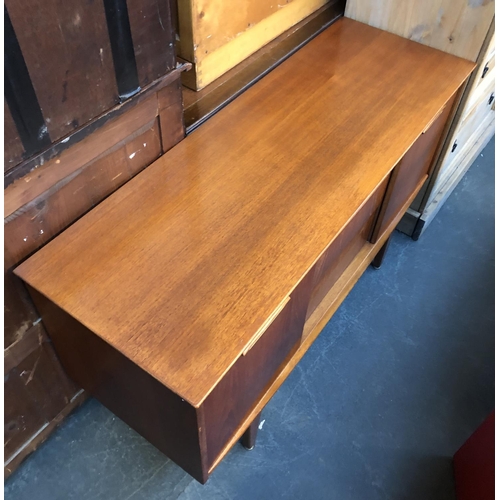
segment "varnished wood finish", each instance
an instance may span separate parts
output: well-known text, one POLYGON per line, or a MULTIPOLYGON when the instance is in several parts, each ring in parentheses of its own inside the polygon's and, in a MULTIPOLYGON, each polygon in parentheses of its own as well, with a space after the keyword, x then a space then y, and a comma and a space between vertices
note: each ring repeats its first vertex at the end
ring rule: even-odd
POLYGON ((200 482, 206 481, 206 476, 202 473, 196 410, 180 397, 172 392, 65 312, 34 290, 30 290, 36 305, 43 317, 44 323, 51 332, 51 337, 58 351, 65 369, 73 380, 99 400, 104 402, 109 409, 115 413, 131 427, 155 445, 200 482), (94 360, 90 365, 86 362, 90 359, 94 360))
MULTIPOLYGON (((179 11, 179 40, 177 46, 179 56, 193 63, 192 71, 186 74, 183 83, 196 90, 202 89, 229 70, 290 28, 332 0, 295 0, 282 3, 278 0, 240 0, 236 10, 231 2, 190 0, 178 2, 179 11)), ((345 0, 337 0, 344 10, 345 0)))
POLYGON ((406 201, 418 182, 427 178, 432 161, 437 153, 436 148, 443 134, 443 129, 448 119, 455 100, 450 98, 438 113, 425 127, 422 133, 402 159, 392 173, 388 188, 389 194, 386 198, 371 239, 373 243, 387 227, 401 207, 406 201))
MULTIPOLYGON (((234 443, 239 439, 315 337, 383 242, 420 188, 428 165, 416 163, 415 157, 427 161, 427 150, 416 139, 431 132, 433 121, 471 71, 473 64, 344 18, 317 37, 149 167, 22 264, 15 272, 32 286, 39 310, 69 375, 202 482, 234 443), (376 218, 379 229, 375 245, 368 242, 376 218)), ((171 109, 172 89, 159 95, 159 108, 171 109)))
POLYGON ((18 274, 161 382, 195 406, 199 406, 240 355, 260 324, 268 317, 353 216, 353 212, 370 196, 473 68, 473 64, 347 19, 341 19, 159 160, 18 268, 18 274), (155 300, 145 300, 153 291, 155 300))
POLYGON ((251 411, 263 392, 273 384, 276 374, 281 371, 298 347, 300 343, 312 280, 308 277, 293 293, 291 299, 264 333, 245 355, 240 357, 206 399, 202 406, 205 417, 207 448, 207 463, 210 467, 241 423, 246 415, 251 411))
POLYGON ((260 412, 247 429, 243 435, 240 440, 241 443, 246 449, 251 450, 253 449, 255 445, 260 423, 261 418, 261 414, 260 412))
POLYGON ((370 198, 358 211, 339 235, 326 250, 309 272, 313 277, 313 290, 309 302, 306 321, 323 300, 325 296, 363 246, 369 239, 384 196, 387 189, 388 179, 385 179, 370 198))
POLYGON ((217 458, 209 471, 211 473, 229 450, 243 435, 247 429, 269 401, 293 369, 299 362, 326 325, 362 274, 370 264, 394 229, 397 223, 402 217, 413 199, 423 185, 419 183, 410 197, 387 229, 381 236, 377 243, 366 242, 359 252, 321 302, 316 308, 305 324, 302 341, 300 346, 269 388, 255 405, 253 409, 241 424, 217 458))
POLYGON ((474 61, 476 60, 490 23, 495 13, 495 2, 488 0, 475 1, 467 0, 434 0, 430 2, 424 2, 420 0, 377 0, 348 0, 346 7, 346 16, 350 18, 399 35, 452 54, 474 61))
POLYGON ((308 17, 288 30, 203 89, 198 91, 192 90, 185 86, 183 87, 184 109, 184 120, 188 134, 246 90, 257 81, 329 26, 343 14, 345 2, 335 1, 318 10, 308 17))

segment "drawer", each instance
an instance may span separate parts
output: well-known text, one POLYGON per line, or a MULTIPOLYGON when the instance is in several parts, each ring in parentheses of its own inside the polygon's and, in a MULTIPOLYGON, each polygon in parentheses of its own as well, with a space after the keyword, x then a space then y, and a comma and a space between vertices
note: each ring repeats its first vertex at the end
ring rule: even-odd
POLYGON ((433 193, 437 193, 447 181, 454 172, 456 167, 460 162, 469 152, 472 144, 476 141, 482 130, 485 124, 489 123, 490 117, 494 112, 492 108, 494 103, 494 82, 491 82, 489 88, 486 88, 481 100, 477 102, 475 106, 471 108, 458 127, 455 131, 454 135, 434 186, 433 193))
POLYGON ((306 316, 307 320, 354 258, 369 239, 388 184, 388 179, 385 179, 372 195, 353 217, 338 236, 324 252, 311 271, 312 291, 306 316))
POLYGON ((477 104, 478 102, 483 100, 484 94, 488 92, 491 87, 494 91, 495 71, 495 54, 493 53, 490 59, 483 64, 477 77, 477 80, 474 87, 469 95, 466 106, 465 107, 462 116, 466 117, 477 104))
POLYGON ((407 202, 415 191, 420 182, 428 176, 430 167, 447 121, 453 106, 454 96, 448 101, 443 110, 428 129, 424 131, 403 157, 392 172, 384 202, 375 226, 371 240, 374 244, 407 202))
POLYGON ((306 278, 294 291, 289 299, 282 302, 282 309, 260 337, 238 360, 229 370, 203 403, 201 409, 206 431, 207 465, 209 469, 228 442, 238 430, 246 416, 250 413, 265 392, 275 380, 283 367, 299 347, 304 324, 307 302, 303 299, 310 289, 306 278))

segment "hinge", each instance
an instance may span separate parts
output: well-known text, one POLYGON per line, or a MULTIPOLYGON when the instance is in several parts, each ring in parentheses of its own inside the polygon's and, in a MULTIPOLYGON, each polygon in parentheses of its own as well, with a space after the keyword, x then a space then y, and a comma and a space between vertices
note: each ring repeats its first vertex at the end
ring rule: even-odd
POLYGON ((481 78, 484 78, 489 70, 489 68, 488 64, 484 67, 481 78))
POLYGON ((495 98, 494 93, 492 93, 489 98, 488 103, 488 105, 491 105, 494 99, 495 98))
POLYGON ((451 152, 452 154, 455 151, 458 145, 457 141, 455 141, 452 147, 451 152))

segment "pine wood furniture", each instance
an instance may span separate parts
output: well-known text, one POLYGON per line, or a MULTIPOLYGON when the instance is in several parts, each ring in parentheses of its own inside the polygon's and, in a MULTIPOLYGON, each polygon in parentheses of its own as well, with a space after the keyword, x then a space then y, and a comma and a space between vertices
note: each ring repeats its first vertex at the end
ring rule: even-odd
POLYGON ((253 447, 259 413, 309 347, 364 270, 377 255, 424 182, 450 116, 456 94, 475 64, 343 17, 318 36, 17 268, 15 273, 27 283, 65 369, 73 379, 202 483, 242 435, 246 446, 253 447))

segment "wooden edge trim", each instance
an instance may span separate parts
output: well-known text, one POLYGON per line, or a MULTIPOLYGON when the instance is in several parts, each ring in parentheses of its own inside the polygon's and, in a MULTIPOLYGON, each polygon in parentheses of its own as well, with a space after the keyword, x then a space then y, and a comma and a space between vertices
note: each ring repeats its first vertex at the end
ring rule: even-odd
POLYGON ((425 134, 433 124, 439 117, 443 112, 446 106, 446 103, 436 114, 430 121, 426 126, 422 132, 422 134, 425 134))
POLYGON ((4 463, 4 480, 8 478, 19 466, 26 457, 37 449, 49 436, 68 414, 83 403, 88 398, 88 394, 81 389, 70 401, 68 405, 55 417, 51 421, 47 423, 36 433, 4 463))
POLYGON ((302 342, 298 349, 254 407, 253 409, 242 422, 232 437, 214 461, 209 470, 210 475, 227 453, 239 439, 279 388, 288 375, 299 362, 350 291, 389 237, 419 191, 425 179, 419 183, 414 191, 375 244, 367 241, 358 254, 337 281, 325 298, 319 305, 318 310, 323 304, 331 302, 326 312, 314 322, 314 312, 306 324, 302 342))
POLYGON ((290 296, 286 296, 273 312, 271 314, 268 318, 261 326, 250 340, 245 348, 242 353, 244 357, 252 348, 276 318, 284 308, 290 300, 290 296))

